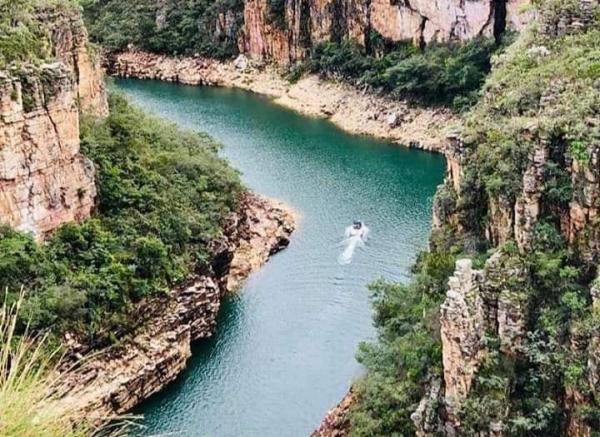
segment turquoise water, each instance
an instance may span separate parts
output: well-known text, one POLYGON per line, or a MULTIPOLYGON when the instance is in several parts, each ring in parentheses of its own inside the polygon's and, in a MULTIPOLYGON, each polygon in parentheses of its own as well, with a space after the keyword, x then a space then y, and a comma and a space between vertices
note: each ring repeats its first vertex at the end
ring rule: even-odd
POLYGON ((289 248, 276 256, 259 272, 252 276, 240 293, 224 302, 219 318, 218 331, 213 339, 196 344, 188 368, 175 383, 143 404, 138 412, 145 414, 146 434, 172 433, 190 436, 306 436, 318 425, 328 409, 338 402, 362 369, 354 357, 359 342, 374 337, 367 284, 380 277, 404 282, 417 253, 425 248, 430 227, 431 205, 436 186, 442 181, 444 162, 440 156, 396 146, 368 138, 346 134, 326 121, 304 117, 275 105, 265 98, 237 90, 185 86, 151 81, 119 80, 116 85, 142 107, 188 128, 206 131, 223 143, 222 155, 241 171, 244 182, 258 193, 283 200, 298 211, 301 218, 289 248), (371 230, 367 246, 357 249, 349 265, 340 265, 336 259, 345 248, 340 245, 346 227, 355 217, 365 221, 371 230))

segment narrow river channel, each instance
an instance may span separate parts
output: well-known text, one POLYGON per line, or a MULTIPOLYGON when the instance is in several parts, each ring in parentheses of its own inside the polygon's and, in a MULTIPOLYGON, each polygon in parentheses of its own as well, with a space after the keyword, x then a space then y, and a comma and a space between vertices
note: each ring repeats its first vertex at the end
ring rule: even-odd
POLYGON ((259 193, 282 200, 297 210, 301 219, 289 249, 274 257, 260 272, 251 277, 239 294, 230 298, 223 304, 216 337, 195 346, 187 369, 175 383, 143 404, 136 412, 144 414, 145 433, 219 437, 248 436, 307 436, 318 424, 327 411, 339 401, 353 380, 361 375, 361 368, 354 358, 358 343, 374 337, 367 284, 378 278, 406 282, 415 255, 425 247, 430 228, 431 206, 435 188, 443 180, 444 162, 440 156, 344 133, 326 121, 304 117, 275 105, 265 98, 237 90, 185 86, 151 81, 119 80, 115 84, 137 104, 184 127, 207 132, 223 144, 222 155, 241 171, 244 183, 259 193), (357 250, 350 264, 341 266, 337 261, 345 229, 355 219, 365 220, 371 230, 368 245, 357 250))

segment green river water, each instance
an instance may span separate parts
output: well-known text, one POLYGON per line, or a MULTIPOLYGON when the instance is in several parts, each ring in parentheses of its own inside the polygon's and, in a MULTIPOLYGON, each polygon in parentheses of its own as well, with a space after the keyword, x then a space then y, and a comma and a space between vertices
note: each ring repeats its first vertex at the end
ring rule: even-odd
POLYGON ((441 156, 391 145, 385 142, 344 133, 327 121, 308 118, 274 105, 268 99, 238 90, 186 86, 151 81, 117 80, 116 85, 141 107, 186 127, 207 132, 224 144, 222 155, 241 171, 244 182, 256 192, 282 200, 297 210, 301 218, 289 248, 276 256, 260 271, 251 277, 239 294, 226 300, 220 313, 217 333, 213 339, 196 344, 187 369, 172 385, 143 404, 136 412, 144 414, 145 435, 169 433, 187 436, 307 436, 319 423, 328 410, 342 398, 352 381, 361 375, 361 368, 354 358, 359 342, 374 338, 367 285, 378 277, 405 282, 417 253, 425 248, 430 228, 431 206, 436 186, 441 183, 445 165, 441 156), (345 228, 356 218, 366 221, 371 231, 367 245, 356 250, 350 264, 340 265, 338 261, 345 228))

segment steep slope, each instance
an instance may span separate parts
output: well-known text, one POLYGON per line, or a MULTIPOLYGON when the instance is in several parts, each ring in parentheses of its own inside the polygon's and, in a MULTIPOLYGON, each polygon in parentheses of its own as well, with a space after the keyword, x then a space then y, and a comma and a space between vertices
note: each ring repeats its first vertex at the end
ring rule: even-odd
POLYGON ((433 2, 429 1, 345 0, 320 1, 316 0, 296 0, 284 1, 250 0, 244 3, 244 24, 241 49, 250 56, 263 59, 274 59, 281 62, 293 62, 303 58, 309 48, 323 41, 339 42, 345 39, 352 39, 368 48, 373 39, 380 37, 390 42, 411 41, 417 44, 450 41, 464 41, 481 36, 495 37, 506 30, 520 30, 531 18, 525 10, 529 0, 482 0, 470 1, 448 0, 433 2))
POLYGON ((555 435, 588 436, 599 427, 598 370, 598 299, 597 282, 599 249, 598 214, 600 129, 600 4, 595 0, 546 1, 541 4, 539 20, 497 61, 481 99, 447 147, 448 177, 436 196, 430 252, 419 259, 412 285, 379 285, 376 289, 376 322, 380 331, 379 345, 364 346, 359 356, 371 372, 358 386, 357 400, 350 415, 352 433, 359 435, 385 435, 395 432, 423 435, 555 435), (459 259, 446 287, 451 260, 459 259))
POLYGON ((197 54, 212 57, 230 57, 240 52, 256 59, 271 60, 284 64, 293 63, 306 57, 308 50, 322 42, 331 41, 353 40, 369 49, 375 40, 383 39, 389 44, 405 41, 412 41, 417 44, 452 41, 463 41, 478 37, 498 37, 507 30, 520 30, 531 18, 531 13, 526 10, 530 0, 442 0, 434 2, 425 0, 398 1, 384 0, 289 0, 201 1, 183 2, 179 0, 165 0, 150 2, 136 1, 126 5, 118 0, 105 2, 85 1, 84 5, 93 38, 109 50, 124 50, 131 43, 141 49, 164 54, 192 55, 197 54))
MULTIPOLYGON (((79 153, 79 107, 102 116, 108 112, 102 72, 98 63, 89 55, 86 32, 79 11, 67 5, 58 4, 30 12, 14 10, 2 18, 18 22, 22 20, 30 26, 39 46, 50 47, 50 51, 41 56, 43 61, 54 62, 39 66, 40 56, 30 59, 24 58, 20 64, 14 64, 8 69, 0 72, 2 83, 0 90, 0 220, 18 229, 30 231, 40 239, 63 223, 82 220, 90 216, 96 194, 93 164, 79 153)), ((17 36, 5 35, 9 39, 17 36)), ((8 44, 6 53, 12 48, 8 44)))

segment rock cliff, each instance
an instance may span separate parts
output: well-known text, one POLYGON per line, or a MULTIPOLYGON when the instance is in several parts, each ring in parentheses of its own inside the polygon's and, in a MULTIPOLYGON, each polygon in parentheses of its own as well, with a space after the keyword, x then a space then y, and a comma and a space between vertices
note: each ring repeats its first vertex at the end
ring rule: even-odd
POLYGON ((108 114, 108 105, 103 72, 100 66, 100 57, 88 40, 88 35, 81 15, 78 11, 55 8, 50 8, 37 11, 37 19, 47 27, 52 44, 55 57, 70 69, 74 80, 76 101, 83 112, 90 112, 100 116, 108 114))
POLYGON ((426 0, 397 1, 383 0, 285 0, 283 10, 276 12, 284 15, 277 23, 268 17, 271 3, 266 0, 249 0, 244 3, 244 25, 240 45, 241 51, 254 58, 271 59, 286 63, 302 59, 311 46, 323 41, 340 41, 344 39, 352 39, 367 46, 371 37, 376 34, 392 42, 411 40, 417 44, 445 41, 462 41, 481 36, 497 36, 506 30, 521 30, 531 19, 531 13, 526 10, 530 0, 446 0, 433 2, 426 0))
POLYGON ((28 66, 15 68, 0 73, 0 221, 18 229, 34 233, 40 239, 63 223, 88 218, 93 207, 96 193, 93 164, 79 153, 79 117, 78 104, 82 109, 101 115, 107 113, 108 108, 102 73, 97 62, 93 61, 88 52, 87 36, 78 11, 46 10, 37 12, 37 17, 51 32, 51 40, 57 62, 45 64, 40 67, 28 66))
POLYGON ((0 79, 0 220, 18 229, 31 232, 40 238, 64 222, 86 219, 90 214, 96 193, 93 164, 79 153, 79 116, 74 97, 75 90, 70 71, 61 64, 45 64, 41 68, 22 71, 18 77, 3 72, 0 79))
MULTIPOLYGON (((446 407, 440 430, 458 434, 464 429, 465 413, 473 402, 489 402, 490 389, 478 375, 484 366, 490 373, 490 361, 495 361, 493 371, 506 393, 497 396, 504 407, 497 409, 483 435, 505 435, 516 419, 507 419, 510 414, 523 414, 510 396, 522 396, 531 389, 516 382, 518 375, 502 374, 500 367, 508 364, 537 377, 552 379, 537 361, 562 352, 568 371, 580 372, 576 384, 565 375, 564 388, 556 388, 545 395, 566 406, 558 416, 565 422, 555 426, 556 435, 589 436, 594 424, 585 411, 594 409, 597 404, 598 355, 597 328, 597 285, 589 280, 597 271, 599 240, 597 227, 599 185, 598 160, 598 140, 597 83, 586 89, 587 76, 556 71, 566 63, 561 57, 570 50, 578 52, 597 36, 598 1, 578 0, 566 4, 552 3, 540 13, 538 29, 523 37, 496 67, 498 76, 489 81, 483 100, 473 112, 477 120, 467 118, 463 141, 453 136, 446 149, 449 165, 445 186, 438 193, 434 210, 434 232, 451 232, 465 241, 482 241, 493 253, 482 270, 473 270, 470 259, 458 261, 441 310, 441 333, 443 352, 443 394, 437 399, 446 407), (545 340, 548 313, 565 307, 565 298, 575 287, 582 291, 580 316, 555 323, 555 336, 545 340), (534 78, 545 81, 534 98, 531 83, 521 85, 527 76, 518 78, 508 75, 526 59, 532 60, 536 66, 554 65, 534 78), (507 146, 506 141, 518 141, 523 148, 507 146), (567 271, 575 272, 571 283, 566 279, 567 271), (511 92, 511 103, 501 101, 511 92), (581 130, 570 124, 576 119, 581 130), (556 296, 547 295, 552 288, 556 296)), ((417 431, 424 433, 423 423, 416 421, 417 431)))
MULTIPOLYGON (((214 335, 221 298, 266 262, 270 256, 289 245, 289 237, 295 226, 295 218, 293 213, 277 202, 248 194, 238 205, 238 212, 232 213, 225 224, 224 237, 213 242, 213 271, 207 275, 188 279, 185 284, 164 296, 141 303, 137 311, 139 319, 144 321, 136 334, 122 341, 119 346, 101 351, 85 361, 81 368, 61 384, 63 396, 59 403, 59 408, 83 410, 90 421, 97 421, 115 414, 123 414, 173 381, 184 368, 191 353, 191 342, 214 335)), ((65 342, 71 356, 78 357, 87 352, 72 336, 66 335, 65 342)))
MULTIPOLYGON (((427 387, 411 417, 416 435, 474 435, 485 436, 522 435, 591 436, 598 428, 599 395, 598 286, 599 235, 598 231, 600 123, 598 74, 588 72, 598 62, 599 18, 600 2, 594 0, 546 1, 540 9, 538 23, 523 33, 512 47, 496 61, 479 103, 465 118, 461 130, 450 135, 443 150, 448 160, 446 183, 438 190, 433 209, 433 232, 430 248, 433 254, 459 253, 454 274, 450 277, 439 312, 441 371, 434 370, 419 382, 427 387)), ((376 420, 390 420, 394 412, 369 411, 376 420)))

